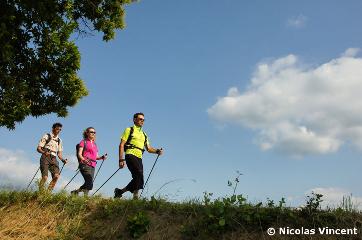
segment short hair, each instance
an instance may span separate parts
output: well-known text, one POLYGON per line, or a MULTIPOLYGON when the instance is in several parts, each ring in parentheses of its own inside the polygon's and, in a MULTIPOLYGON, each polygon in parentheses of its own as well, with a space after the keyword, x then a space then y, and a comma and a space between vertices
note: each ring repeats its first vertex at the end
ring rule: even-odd
POLYGON ((62 127, 62 124, 60 123, 54 123, 52 127, 52 128, 61 127, 62 127))
POLYGON ((139 116, 137 115, 141 115, 144 116, 144 114, 140 112, 139 113, 135 113, 133 117, 133 120, 139 116))

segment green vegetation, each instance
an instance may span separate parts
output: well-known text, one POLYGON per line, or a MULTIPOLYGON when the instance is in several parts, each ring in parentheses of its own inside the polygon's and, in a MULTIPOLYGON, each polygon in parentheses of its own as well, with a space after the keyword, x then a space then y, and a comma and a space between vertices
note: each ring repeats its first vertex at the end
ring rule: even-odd
POLYGON ((69 114, 67 107, 74 107, 81 98, 89 94, 82 79, 78 77, 77 73, 80 69, 81 55, 73 40, 74 36, 91 36, 95 31, 103 33, 103 41, 108 41, 115 38, 116 30, 125 28, 125 11, 124 6, 139 0, 112 0, 108 1, 98 0, 87 1, 79 0, 8 0, 0 2, 0 51, 1 55, 0 64, 0 125, 12 130, 15 129, 15 123, 21 123, 28 115, 37 117, 55 112, 60 117, 65 117, 69 114))
POLYGON ((137 238, 143 235, 143 233, 147 232, 149 228, 150 220, 149 216, 143 215, 142 212, 140 212, 133 217, 129 216, 129 217, 127 220, 127 229, 129 232, 131 237, 137 238))
MULTIPOLYGON (((65 192, 54 194, 15 190, 3 189, 0 194, 0 238, 33 238, 31 237, 54 239, 130 239, 134 238, 151 239, 259 239, 268 237, 268 228, 283 229, 291 239, 300 239, 309 238, 311 233, 317 240, 319 235, 318 229, 329 231, 336 229, 355 229, 353 235, 330 235, 336 239, 362 239, 361 229, 362 217, 361 213, 352 201, 352 196, 344 198, 340 206, 325 209, 321 209, 322 195, 313 193, 307 199, 305 206, 295 209, 286 207, 284 197, 276 205, 273 200, 267 199, 266 203, 251 203, 241 195, 235 195, 211 200, 212 194, 205 192, 203 199, 179 203, 170 202, 161 198, 140 199, 136 200, 104 198, 100 195, 93 197, 71 196, 65 192), (298 232, 292 232, 295 228, 298 232), (309 232, 314 229, 315 233, 309 232)), ((277 231, 275 236, 276 240, 281 233, 277 231)), ((234 186, 229 182, 229 186, 236 190, 234 186)), ((239 175, 235 181, 238 182, 239 175)))

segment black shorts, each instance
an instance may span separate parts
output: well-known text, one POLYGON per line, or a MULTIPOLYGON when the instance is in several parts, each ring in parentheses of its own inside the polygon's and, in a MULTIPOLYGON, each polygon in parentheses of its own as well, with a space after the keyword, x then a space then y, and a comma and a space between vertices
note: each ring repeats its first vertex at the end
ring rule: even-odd
POLYGON ((128 190, 132 192, 135 190, 143 189, 144 181, 143 170, 143 166, 142 159, 135 156, 131 154, 127 154, 125 157, 126 162, 127 166, 130 171, 132 175, 132 179, 126 187, 127 189, 128 190))

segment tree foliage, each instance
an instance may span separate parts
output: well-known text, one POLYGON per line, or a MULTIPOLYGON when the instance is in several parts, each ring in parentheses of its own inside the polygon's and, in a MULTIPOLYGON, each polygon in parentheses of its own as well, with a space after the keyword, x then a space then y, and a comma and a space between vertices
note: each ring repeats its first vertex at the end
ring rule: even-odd
POLYGON ((103 41, 108 41, 115 38, 115 30, 125 28, 124 17, 126 12, 122 6, 139 0, 0 0, 0 121, 0 126, 4 126, 10 129, 15 129, 15 124, 24 120, 26 116, 38 116, 55 113, 60 117, 64 117, 68 115, 67 107, 74 107, 83 96, 88 95, 88 91, 85 87, 83 80, 77 76, 77 72, 80 68, 80 54, 74 41, 70 40, 72 34, 77 34, 83 36, 89 36, 95 31, 103 32, 103 41))

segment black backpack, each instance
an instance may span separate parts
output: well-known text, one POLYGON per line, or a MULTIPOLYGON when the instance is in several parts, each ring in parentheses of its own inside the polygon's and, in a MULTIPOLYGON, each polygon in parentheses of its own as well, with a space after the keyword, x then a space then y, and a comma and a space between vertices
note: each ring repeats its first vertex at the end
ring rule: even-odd
MULTIPOLYGON (((79 146, 79 142, 76 146, 76 156, 78 160, 78 161, 80 164, 82 160, 79 158, 78 154, 79 146)), ((82 153, 82 157, 84 152, 84 151, 87 145, 87 141, 85 139, 84 141, 84 145, 82 153)))
MULTIPOLYGON (((128 138, 124 146, 124 153, 127 149, 131 149, 135 148, 138 149, 142 151, 142 155, 143 154, 145 150, 144 149, 144 148, 141 149, 130 143, 132 139, 133 135, 132 137, 134 131, 133 127, 130 127, 130 133, 128 138)), ((143 131, 143 133, 145 137, 144 145, 146 145, 147 141, 147 136, 143 131)))

